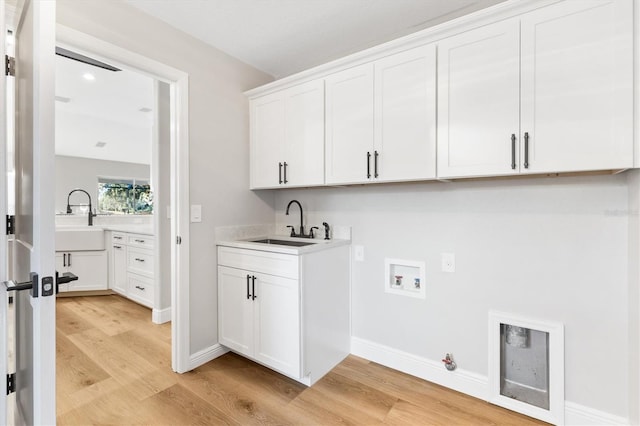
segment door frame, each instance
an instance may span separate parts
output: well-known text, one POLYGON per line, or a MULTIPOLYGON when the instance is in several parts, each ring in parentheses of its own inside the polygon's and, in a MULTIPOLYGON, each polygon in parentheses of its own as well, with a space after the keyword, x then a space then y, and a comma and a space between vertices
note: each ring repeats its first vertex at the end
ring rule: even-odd
MULTIPOLYGON (((172 369, 180 374, 190 370, 189 278, 189 130, 188 107, 189 75, 185 72, 63 25, 58 24, 56 28, 56 41, 108 62, 134 70, 170 85, 171 107, 170 175, 171 257, 171 299, 172 369), (177 243, 179 236, 182 244, 177 243)), ((155 214, 162 214, 157 208, 155 214)))

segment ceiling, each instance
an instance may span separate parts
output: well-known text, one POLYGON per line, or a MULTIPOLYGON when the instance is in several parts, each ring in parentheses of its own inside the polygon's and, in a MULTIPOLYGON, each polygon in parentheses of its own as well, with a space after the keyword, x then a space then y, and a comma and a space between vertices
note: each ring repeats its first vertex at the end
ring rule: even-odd
POLYGON ((145 164, 150 164, 154 101, 154 80, 138 73, 125 70, 113 72, 56 55, 56 154, 60 155, 145 164), (89 73, 95 78, 89 81, 84 77, 89 73))
POLYGON ((123 0, 127 3, 275 77, 280 78, 379 44, 504 1, 500 0, 123 0))

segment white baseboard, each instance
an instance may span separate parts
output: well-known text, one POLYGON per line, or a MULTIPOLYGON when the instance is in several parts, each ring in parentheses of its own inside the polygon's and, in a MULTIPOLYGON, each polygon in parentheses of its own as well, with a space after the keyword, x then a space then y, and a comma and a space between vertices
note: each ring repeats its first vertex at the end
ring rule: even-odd
MULTIPOLYGON (((356 337, 351 337, 351 353, 355 355, 397 370, 472 396, 480 399, 487 400, 489 393, 488 377, 475 373, 470 372, 459 368, 451 372, 445 369, 442 363, 402 351, 380 344, 356 337)), ((629 425, 628 419, 568 401, 565 401, 565 425, 597 426, 608 425, 629 425)))
POLYGON ((445 369, 442 362, 438 362, 421 357, 386 346, 352 336, 351 341, 351 353, 361 357, 400 371, 481 399, 486 400, 488 395, 488 382, 487 377, 458 368, 451 372, 445 369))
POLYGON ((229 349, 219 344, 216 344, 211 346, 200 351, 190 355, 189 364, 189 370, 194 369, 204 364, 229 352, 229 349))
POLYGON ((608 425, 630 425, 629 419, 594 409, 578 404, 567 401, 565 403, 565 425, 597 426, 608 425))
POLYGON ((171 307, 167 307, 169 308, 159 309, 152 309, 152 322, 156 324, 162 324, 171 321, 171 307))

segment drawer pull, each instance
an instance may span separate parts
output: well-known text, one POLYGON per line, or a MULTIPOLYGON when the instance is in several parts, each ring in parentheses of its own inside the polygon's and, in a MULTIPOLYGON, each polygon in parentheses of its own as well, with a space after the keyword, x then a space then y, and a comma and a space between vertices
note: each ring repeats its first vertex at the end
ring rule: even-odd
POLYGON ((122 249, 122 246, 114 245, 113 247, 116 249, 122 249))
POLYGON ((145 287, 137 286, 134 287, 137 289, 143 291, 145 291, 145 287))
POLYGON ((122 240, 123 237, 119 236, 113 236, 113 239, 122 240))
POLYGON ((136 261, 140 262, 144 262, 146 260, 139 258, 135 258, 136 261))
POLYGON ((145 243, 145 240, 136 239, 133 241, 140 243, 145 243))

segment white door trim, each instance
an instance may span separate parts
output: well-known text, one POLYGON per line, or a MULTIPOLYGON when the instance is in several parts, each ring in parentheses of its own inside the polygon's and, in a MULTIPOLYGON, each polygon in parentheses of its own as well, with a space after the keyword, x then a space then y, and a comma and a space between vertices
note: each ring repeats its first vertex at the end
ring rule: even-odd
MULTIPOLYGON (((174 125, 171 132, 171 238, 172 242, 171 258, 172 268, 171 287, 172 309, 172 369, 180 374, 189 370, 190 347, 189 300, 189 179, 188 84, 188 74, 182 71, 68 27, 58 24, 56 30, 57 42, 90 54, 98 59, 102 59, 117 66, 121 65, 170 84, 171 90, 171 120, 174 125), (175 242, 179 235, 183 243, 178 246, 175 242)), ((161 214, 159 210, 155 214, 161 214)))

